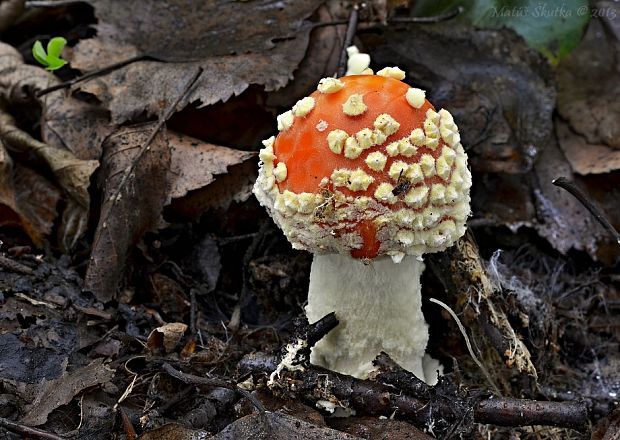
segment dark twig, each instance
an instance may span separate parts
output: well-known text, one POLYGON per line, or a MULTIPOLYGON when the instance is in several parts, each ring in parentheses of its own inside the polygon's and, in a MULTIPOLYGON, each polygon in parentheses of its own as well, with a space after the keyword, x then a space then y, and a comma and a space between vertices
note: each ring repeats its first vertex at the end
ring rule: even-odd
MULTIPOLYGON (((387 18, 387 24, 397 24, 401 23, 410 24, 414 24, 418 23, 425 24, 436 23, 454 18, 463 12, 463 8, 459 7, 444 14, 426 17, 395 17, 387 18)), ((338 20, 318 22, 311 25, 313 29, 315 28, 348 24, 350 20, 346 20, 338 20)), ((380 22, 362 21, 358 21, 358 25, 360 29, 366 29, 385 28, 385 23, 380 22)))
POLYGON ((311 348, 321 339, 337 326, 339 322, 336 317, 334 312, 332 312, 322 318, 318 321, 313 324, 311 324, 307 334, 307 338, 308 347, 311 348))
POLYGON ((22 435, 22 436, 36 439, 53 440, 64 440, 64 438, 54 434, 35 428, 24 425, 18 423, 4 418, 0 418, 0 427, 4 428, 9 431, 15 433, 22 435))
POLYGON ((1 254, 0 255, 0 268, 19 273, 27 275, 31 275, 35 272, 31 268, 1 254))
POLYGON ((394 17, 387 19, 388 23, 436 23, 454 18, 464 11, 464 7, 458 7, 441 15, 425 17, 394 17))
POLYGON ((346 71, 347 63, 347 48, 352 45, 352 42, 356 32, 359 14, 359 8, 357 4, 354 4, 350 14, 347 26, 345 37, 341 51, 339 60, 338 64, 337 77, 341 77, 345 75, 346 71))
POLYGON ((57 90, 70 87, 78 83, 83 82, 92 78, 105 75, 106 74, 138 61, 155 59, 153 57, 146 55, 142 55, 134 57, 91 71, 83 75, 68 81, 40 90, 35 93, 35 97, 40 97, 57 90))
POLYGON ((234 391, 247 399, 263 414, 267 411, 262 403, 254 396, 247 391, 228 381, 223 379, 210 377, 203 377, 181 372, 170 365, 164 362, 163 368, 169 375, 189 385, 223 388, 234 391))
POLYGON ((595 218, 615 239, 619 245, 620 243, 620 233, 611 224, 600 208, 590 201, 588 199, 584 192, 573 182, 564 177, 560 177, 551 181, 554 185, 564 189, 576 198, 595 218))
MULTIPOLYGON (((488 398, 450 393, 441 394, 439 387, 410 387, 406 390, 397 388, 398 382, 388 385, 368 380, 361 380, 312 365, 301 371, 282 371, 280 375, 270 387, 273 392, 309 401, 313 403, 331 396, 341 402, 349 402, 350 407, 356 410, 357 414, 390 416, 394 415, 420 426, 425 426, 433 421, 443 420, 447 423, 460 423, 473 411, 473 421, 478 423, 493 424, 505 426, 526 426, 535 424, 577 429, 582 429, 588 424, 587 411, 583 402, 551 402, 492 397, 488 398), (421 395, 413 395, 419 391, 421 395)), ((275 361, 272 356, 264 355, 262 363, 256 353, 251 357, 242 359, 238 366, 239 373, 243 375, 251 374, 258 378, 270 374, 275 361)))

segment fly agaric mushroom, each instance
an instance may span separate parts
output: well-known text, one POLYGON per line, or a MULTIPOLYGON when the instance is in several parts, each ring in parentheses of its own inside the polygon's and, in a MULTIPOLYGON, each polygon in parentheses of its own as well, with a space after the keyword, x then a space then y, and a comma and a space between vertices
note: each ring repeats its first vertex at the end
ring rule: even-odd
POLYGON ((436 110, 425 98, 425 92, 401 82, 405 72, 395 67, 381 69, 376 75, 361 75, 322 79, 315 92, 299 101, 293 108, 278 117, 279 135, 263 142, 259 175, 253 191, 295 248, 314 252, 306 311, 309 321, 314 322, 334 310, 341 323, 312 349, 312 363, 363 379, 372 369, 372 361, 383 350, 403 367, 428 382, 436 381, 436 373, 424 373, 423 360, 428 339, 428 327, 422 314, 420 276, 424 268, 421 254, 445 250, 464 234, 469 209, 471 177, 457 127, 448 110, 436 110))

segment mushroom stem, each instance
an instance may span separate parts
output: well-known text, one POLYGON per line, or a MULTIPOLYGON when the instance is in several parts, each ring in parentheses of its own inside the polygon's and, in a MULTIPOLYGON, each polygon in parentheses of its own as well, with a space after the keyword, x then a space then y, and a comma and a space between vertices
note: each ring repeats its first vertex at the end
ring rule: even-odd
POLYGON ((340 322, 339 326, 316 344, 311 353, 311 362, 338 372, 365 379, 374 368, 372 362, 382 350, 404 368, 427 382, 436 380, 436 375, 429 371, 429 378, 425 377, 423 360, 428 339, 428 328, 421 310, 421 292, 420 277, 425 264, 416 256, 407 256, 399 263, 394 263, 390 257, 381 257, 367 264, 344 254, 314 255, 311 271, 308 302, 306 309, 308 320, 313 323, 330 312, 335 312, 340 322))

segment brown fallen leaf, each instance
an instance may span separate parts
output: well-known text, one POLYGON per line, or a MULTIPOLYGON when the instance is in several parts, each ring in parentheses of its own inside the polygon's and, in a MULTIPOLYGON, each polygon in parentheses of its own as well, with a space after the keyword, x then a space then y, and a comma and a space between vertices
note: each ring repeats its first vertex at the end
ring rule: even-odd
POLYGON ((149 335, 147 341, 147 347, 152 351, 162 351, 165 353, 170 353, 174 351, 177 345, 183 336, 188 327, 185 323, 169 323, 154 329, 149 335))
POLYGON ((147 55, 163 62, 136 62, 106 76, 81 84, 80 88, 97 96, 111 112, 113 123, 122 122, 142 113, 159 114, 180 92, 186 72, 199 66, 204 67, 204 73, 181 107, 190 102, 199 102, 203 105, 208 105, 241 93, 251 84, 260 84, 268 91, 283 87, 290 79, 292 73, 304 56, 311 28, 305 20, 324 2, 320 0, 296 0, 245 2, 232 2, 221 0, 203 3, 186 0, 162 2, 156 0, 122 3, 111 0, 90 0, 99 21, 95 38, 81 41, 74 49, 72 66, 82 70, 90 70, 138 55, 147 55))
POLYGON ((129 251, 140 239, 145 232, 155 228, 158 224, 161 212, 167 197, 169 185, 170 151, 165 134, 160 131, 149 145, 145 144, 157 124, 151 123, 137 126, 120 128, 106 140, 104 146, 103 167, 100 175, 103 197, 100 217, 95 234, 90 260, 86 274, 84 288, 93 292, 101 302, 106 302, 115 297, 117 286, 122 276, 129 251), (135 161, 141 151, 148 148, 137 163, 135 161), (125 178, 129 169, 133 171, 125 178))
POLYGON ((176 423, 170 423, 160 427, 144 433, 138 437, 138 440, 206 440, 211 438, 207 432, 205 431, 186 428, 176 423))
POLYGON ((182 197, 191 191, 207 186, 214 181, 216 175, 225 174, 230 166, 242 163, 252 157, 256 156, 255 152, 243 151, 215 145, 178 133, 168 132, 168 139, 171 150, 171 171, 173 175, 169 195, 169 199, 182 197))
POLYGON ((248 415, 239 419, 232 423, 222 431, 209 440, 288 440, 292 439, 301 440, 361 440, 361 437, 354 436, 346 433, 325 427, 317 426, 288 415, 276 412, 272 413, 266 412, 263 417, 257 414, 248 415))
POLYGON ((620 149, 615 149, 603 144, 591 144, 582 136, 573 132, 568 124, 560 120, 556 120, 555 126, 559 144, 563 152, 575 173, 582 175, 606 173, 620 169, 620 149))
POLYGON ((36 396, 31 404, 26 409, 26 415, 21 419, 21 423, 32 426, 37 426, 43 424, 47 421, 48 415, 55 409, 70 402, 76 395, 87 388, 102 384, 111 380, 114 375, 114 371, 103 364, 103 360, 97 359, 86 366, 64 374, 60 378, 49 381, 44 379, 39 385, 36 396))
POLYGON ((408 423, 399 420, 379 419, 368 417, 337 417, 330 419, 329 425, 331 427, 365 439, 378 440, 433 440, 434 438, 424 433, 408 423))
MULTIPOLYGON (((585 136, 590 144, 599 144, 603 143, 615 148, 620 148, 620 121, 618 117, 620 113, 620 83, 617 78, 620 73, 620 55, 618 41, 618 34, 614 34, 614 25, 617 33, 617 20, 612 20, 609 16, 591 20, 585 36, 578 48, 559 63, 556 75, 558 87, 558 110, 561 116, 568 121, 576 132, 585 136)), ((604 4, 598 10, 610 14, 614 12, 614 17, 620 16, 620 8, 616 2, 599 2, 604 4)))

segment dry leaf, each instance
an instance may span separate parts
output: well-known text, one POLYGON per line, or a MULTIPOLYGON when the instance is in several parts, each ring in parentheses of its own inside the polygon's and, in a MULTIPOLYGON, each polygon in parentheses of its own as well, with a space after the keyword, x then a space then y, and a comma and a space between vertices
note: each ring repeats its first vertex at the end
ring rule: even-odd
POLYGON ((49 381, 44 379, 39 385, 38 392, 31 405, 28 406, 25 417, 21 418, 21 422, 27 425, 36 426, 43 424, 47 421, 48 415, 55 409, 70 402, 73 397, 85 389, 110 381, 114 375, 114 371, 103 364, 103 360, 97 359, 86 366, 68 373, 63 374, 60 378, 49 381))
POLYGON ((251 84, 263 85, 267 91, 279 89, 286 84, 305 53, 311 27, 303 20, 314 12, 323 1, 317 0, 298 0, 238 2, 219 0, 205 3, 185 0, 163 2, 156 0, 122 3, 112 0, 90 0, 98 19, 97 38, 81 41, 75 48, 72 66, 86 71, 138 55, 148 55, 167 62, 136 62, 102 78, 81 84, 82 89, 94 94, 111 110, 113 122, 118 123, 143 113, 158 114, 181 93, 187 71, 202 65, 204 73, 181 106, 196 101, 208 105, 241 93, 251 84))
POLYGON ((169 323, 154 329, 149 335, 147 341, 147 347, 152 351, 161 351, 162 349, 166 353, 170 353, 174 351, 179 341, 180 341, 188 327, 185 323, 169 323))
POLYGON ((602 144, 590 144, 584 137, 577 134, 571 130, 569 125, 557 119, 555 125, 559 144, 563 152, 570 164, 574 172, 581 175, 606 173, 620 169, 620 150, 612 148, 602 144))
POLYGON ((169 194, 169 198, 179 198, 184 196, 189 192, 207 186, 215 180, 215 175, 225 174, 229 166, 241 163, 256 155, 256 153, 238 150, 215 145, 178 133, 169 132, 168 139, 171 150, 171 171, 173 175, 169 194))
POLYGON ((100 301, 105 302, 115 297, 117 286, 122 276, 129 250, 137 243, 145 232, 156 227, 167 196, 169 184, 170 150, 164 133, 158 133, 149 146, 144 144, 157 124, 144 124, 139 126, 121 128, 107 139, 104 145, 104 155, 102 159, 103 202, 85 280, 85 289, 93 292, 100 301), (136 159, 144 147, 148 148, 137 162, 136 159))
MULTIPOLYGON (((603 24, 604 19, 613 27, 616 20, 611 20, 609 15, 605 18, 591 20, 586 35, 578 48, 560 62, 557 71, 558 95, 558 111, 563 118, 568 120, 573 129, 584 136, 590 144, 604 143, 615 148, 620 148, 620 86, 618 79, 620 72, 620 58, 618 38, 609 34, 603 24)), ((609 14, 614 11, 615 17, 620 15, 620 7, 615 2, 606 2, 599 10, 609 14)))

